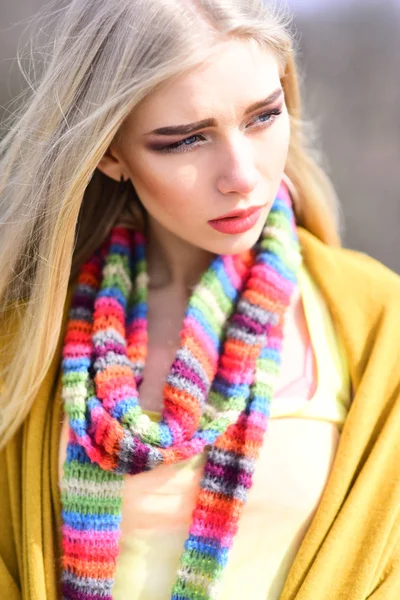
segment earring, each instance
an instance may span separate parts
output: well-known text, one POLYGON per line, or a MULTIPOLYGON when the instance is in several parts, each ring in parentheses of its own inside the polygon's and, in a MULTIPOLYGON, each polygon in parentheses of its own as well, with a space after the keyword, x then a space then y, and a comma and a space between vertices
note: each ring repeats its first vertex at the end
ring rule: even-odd
POLYGON ((119 185, 119 190, 120 194, 123 194, 126 190, 126 180, 125 182, 124 177, 121 173, 119 185))

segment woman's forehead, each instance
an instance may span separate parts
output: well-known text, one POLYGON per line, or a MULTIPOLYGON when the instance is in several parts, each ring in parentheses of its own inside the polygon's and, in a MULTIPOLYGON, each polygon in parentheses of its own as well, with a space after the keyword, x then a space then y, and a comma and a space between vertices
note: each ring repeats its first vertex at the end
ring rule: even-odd
POLYGON ((153 129, 166 125, 166 117, 173 124, 221 116, 232 112, 232 116, 244 113, 248 106, 267 97, 280 86, 279 65, 274 53, 256 44, 251 44, 246 41, 234 40, 226 43, 206 61, 189 72, 176 77, 151 93, 136 107, 130 118, 130 124, 147 127, 150 122, 153 129))

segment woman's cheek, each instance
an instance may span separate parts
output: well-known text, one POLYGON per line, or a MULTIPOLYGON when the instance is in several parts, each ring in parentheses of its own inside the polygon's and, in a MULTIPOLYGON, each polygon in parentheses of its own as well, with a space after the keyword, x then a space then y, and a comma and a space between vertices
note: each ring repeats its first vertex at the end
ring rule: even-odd
POLYGON ((157 173, 157 177, 150 184, 151 178, 148 179, 148 183, 142 188, 140 185, 137 189, 138 194, 146 208, 152 213, 155 218, 160 217, 162 213, 175 221, 180 221, 192 215, 197 204, 197 198, 200 194, 197 178, 188 170, 183 171, 181 170, 177 171, 169 170, 157 173))
POLYGON ((174 169, 169 169, 165 176, 160 193, 163 204, 165 204, 168 214, 176 214, 177 211, 181 211, 182 215, 193 210, 197 203, 197 199, 202 195, 202 191, 204 187, 204 183, 205 173, 201 176, 198 169, 195 165, 187 165, 174 169))

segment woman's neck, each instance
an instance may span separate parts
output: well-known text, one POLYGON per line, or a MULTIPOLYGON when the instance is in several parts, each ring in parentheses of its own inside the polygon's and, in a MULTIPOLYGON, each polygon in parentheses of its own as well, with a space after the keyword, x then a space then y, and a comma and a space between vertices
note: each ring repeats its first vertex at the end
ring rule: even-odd
POLYGON ((189 291, 195 286, 215 255, 208 251, 192 245, 164 228, 160 223, 149 217, 148 223, 147 258, 147 266, 149 278, 149 289, 175 287, 189 291))

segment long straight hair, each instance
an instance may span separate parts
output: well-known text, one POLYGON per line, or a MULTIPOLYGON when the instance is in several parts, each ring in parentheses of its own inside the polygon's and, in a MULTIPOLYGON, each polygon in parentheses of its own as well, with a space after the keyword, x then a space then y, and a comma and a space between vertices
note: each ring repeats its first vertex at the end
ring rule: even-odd
POLYGON ((302 120, 291 18, 285 10, 259 0, 84 0, 71 0, 63 6, 49 5, 35 19, 33 40, 47 34, 45 45, 37 44, 30 70, 35 76, 29 83, 18 109, 3 123, 8 130, 0 143, 0 300, 2 333, 0 423, 0 445, 5 444, 25 419, 53 358, 61 332, 63 312, 69 284, 83 262, 102 242, 117 221, 140 227, 144 216, 132 185, 122 193, 119 185, 95 168, 125 119, 142 99, 158 86, 200 64, 227 38, 253 39, 274 53, 278 61, 291 127, 291 137, 284 175, 292 192, 297 223, 328 244, 339 245, 337 201, 331 183, 321 167, 310 134, 310 124, 302 120))

